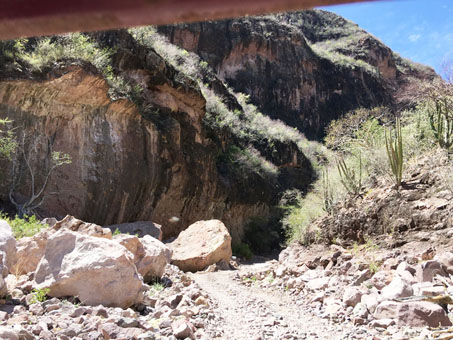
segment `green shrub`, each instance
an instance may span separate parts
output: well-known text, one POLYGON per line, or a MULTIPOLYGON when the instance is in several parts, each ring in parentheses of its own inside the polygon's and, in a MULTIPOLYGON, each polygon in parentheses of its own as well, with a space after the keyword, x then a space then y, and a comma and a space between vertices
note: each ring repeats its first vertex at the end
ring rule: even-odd
POLYGON ((267 178, 270 179, 275 178, 278 174, 278 168, 272 163, 266 160, 257 150, 250 146, 246 148, 242 148, 235 146, 231 146, 227 151, 225 160, 232 166, 235 171, 241 174, 246 178, 251 174, 257 174, 263 178, 267 178))
POLYGON ((385 107, 376 107, 371 109, 361 108, 352 111, 346 114, 342 117, 336 120, 331 121, 329 125, 326 129, 326 133, 325 142, 327 147, 334 150, 349 151, 351 144, 355 142, 355 140, 361 137, 360 130, 365 129, 362 133, 370 128, 364 126, 367 122, 375 120, 377 124, 380 120, 386 122, 391 115, 390 110, 385 107))
MULTIPOLYGON (((327 59, 331 61, 335 64, 343 66, 352 69, 359 68, 364 70, 368 73, 376 77, 380 75, 379 70, 375 67, 371 65, 363 60, 346 55, 336 50, 333 46, 329 46, 330 40, 310 45, 314 53, 323 58, 327 59)), ((340 40, 334 42, 336 43, 341 42, 340 40)))
POLYGON ((23 237, 29 237, 34 235, 40 231, 44 228, 47 228, 47 224, 41 223, 34 215, 28 217, 20 218, 16 216, 12 219, 7 217, 5 214, 0 214, 0 218, 7 221, 11 227, 14 235, 17 240, 23 237))
POLYGON ((250 248, 248 244, 240 242, 241 243, 236 243, 232 245, 232 249, 233 255, 237 256, 235 257, 243 258, 247 260, 251 260, 253 257, 253 253, 250 248))
POLYGON ((46 302, 48 294, 50 293, 50 289, 48 288, 43 288, 41 289, 33 289, 32 292, 32 297, 30 303, 31 304, 46 302))
POLYGON ((160 281, 156 280, 150 285, 149 295, 152 296, 150 297, 158 295, 159 293, 165 289, 165 287, 160 281))
POLYGON ((102 73, 110 88, 109 95, 114 99, 125 97, 133 100, 136 95, 137 87, 133 87, 122 77, 114 74, 111 64, 111 60, 114 50, 107 48, 102 48, 87 35, 80 33, 70 33, 53 37, 40 38, 37 43, 30 51, 26 51, 23 46, 27 43, 26 39, 21 40, 21 44, 16 44, 16 58, 20 59, 31 65, 34 70, 41 71, 46 67, 64 59, 79 59, 90 63, 98 69, 102 73))
POLYGON ((59 60, 66 58, 80 59, 89 62, 104 73, 111 62, 112 49, 102 49, 87 36, 80 33, 71 33, 51 38, 43 38, 39 40, 35 48, 30 52, 22 52, 21 58, 26 61, 36 69, 41 70, 46 66, 59 60))
POLYGON ((326 213, 323 207, 323 200, 319 193, 315 191, 309 192, 304 198, 301 193, 296 191, 292 191, 285 194, 281 202, 283 208, 286 209, 286 213, 282 221, 283 226, 285 230, 288 243, 293 242, 298 242, 304 245, 308 245, 316 241, 320 231, 312 224, 315 220, 326 213), (290 198, 291 203, 288 206, 285 201, 288 199, 287 195, 294 196, 290 198))

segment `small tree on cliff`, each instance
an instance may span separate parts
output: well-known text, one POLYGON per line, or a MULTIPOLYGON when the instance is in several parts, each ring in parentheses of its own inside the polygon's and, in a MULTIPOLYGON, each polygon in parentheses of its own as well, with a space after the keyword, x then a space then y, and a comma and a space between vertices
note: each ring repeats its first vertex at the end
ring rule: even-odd
POLYGON ((12 129, 8 129, 8 124, 12 121, 10 121, 6 119, 0 119, 0 156, 1 158, 10 160, 12 155, 15 150, 17 145, 14 137, 12 129))
POLYGON ((12 204, 16 207, 18 215, 22 218, 36 213, 36 209, 42 205, 46 197, 45 192, 51 177, 55 169, 63 165, 72 163, 69 155, 56 151, 52 151, 52 142, 50 138, 42 134, 33 134, 27 135, 23 132, 15 136, 15 147, 11 157, 11 181, 9 191, 9 198, 12 204), (24 198, 18 199, 17 191, 23 182, 29 185, 28 198, 24 198))

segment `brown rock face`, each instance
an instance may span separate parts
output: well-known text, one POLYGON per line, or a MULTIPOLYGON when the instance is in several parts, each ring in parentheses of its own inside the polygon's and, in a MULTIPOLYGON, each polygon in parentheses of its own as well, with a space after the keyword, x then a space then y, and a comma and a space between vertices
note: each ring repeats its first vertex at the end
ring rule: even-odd
MULTIPOLYGON (((324 133, 324 129, 330 121, 351 110, 360 107, 371 107, 381 105, 393 105, 392 90, 395 85, 404 80, 406 76, 399 67, 400 58, 395 56, 389 48, 354 24, 332 13, 318 10, 310 10, 285 14, 189 24, 183 24, 159 27, 159 31, 166 35, 172 43, 198 54, 214 68, 218 75, 237 91, 249 94, 253 103, 257 105, 263 112, 271 117, 280 119, 292 126, 297 127, 309 137, 320 138, 324 133)), ((426 68, 424 72, 433 76, 435 71, 426 68)))
POLYGON ((186 230, 182 231, 176 240, 170 244, 170 248, 173 250, 172 263, 179 267, 181 270, 194 272, 203 270, 208 266, 216 263, 222 260, 229 262, 232 255, 231 244, 231 238, 224 224, 218 220, 211 220, 209 221, 199 221, 191 225, 186 230))

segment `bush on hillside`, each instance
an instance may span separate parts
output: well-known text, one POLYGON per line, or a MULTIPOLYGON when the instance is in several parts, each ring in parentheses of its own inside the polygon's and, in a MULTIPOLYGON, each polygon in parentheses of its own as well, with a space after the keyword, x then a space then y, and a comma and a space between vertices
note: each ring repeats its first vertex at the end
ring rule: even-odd
POLYGON ((250 248, 248 244, 244 243, 234 243, 232 246, 232 251, 233 255, 239 258, 242 258, 247 260, 251 260, 253 257, 253 253, 250 248))

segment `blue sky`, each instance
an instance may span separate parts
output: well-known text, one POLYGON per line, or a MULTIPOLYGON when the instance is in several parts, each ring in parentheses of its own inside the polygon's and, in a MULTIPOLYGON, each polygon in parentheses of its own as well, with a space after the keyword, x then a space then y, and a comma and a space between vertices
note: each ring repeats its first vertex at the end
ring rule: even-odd
POLYGON ((445 58, 453 59, 453 0, 392 0, 388 1, 378 1, 362 3, 323 7, 322 8, 336 13, 354 22, 378 38, 395 51, 414 61, 430 65, 435 68, 437 72, 441 73, 441 64, 445 58))

